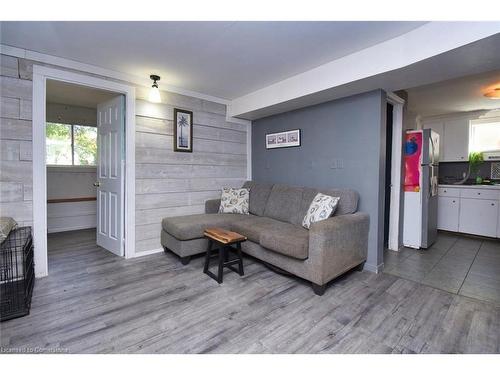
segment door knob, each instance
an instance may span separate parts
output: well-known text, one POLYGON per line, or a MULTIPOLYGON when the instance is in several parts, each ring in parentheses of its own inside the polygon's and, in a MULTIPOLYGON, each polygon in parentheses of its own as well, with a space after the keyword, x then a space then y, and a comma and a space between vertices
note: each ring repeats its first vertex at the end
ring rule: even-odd
POLYGON ((96 187, 99 187, 100 186, 100 182, 98 181, 96 182, 95 182, 92 184, 96 187))

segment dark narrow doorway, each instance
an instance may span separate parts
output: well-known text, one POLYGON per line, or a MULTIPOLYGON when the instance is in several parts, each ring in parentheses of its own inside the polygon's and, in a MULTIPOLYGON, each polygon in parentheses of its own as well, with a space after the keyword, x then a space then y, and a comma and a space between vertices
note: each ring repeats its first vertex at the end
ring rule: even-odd
POLYGON ((388 248, 389 230, 390 206, 391 192, 391 177, 392 155, 393 122, 393 105, 387 102, 386 115, 386 149, 385 158, 386 162, 385 183, 385 198, 384 221, 384 247, 388 248))

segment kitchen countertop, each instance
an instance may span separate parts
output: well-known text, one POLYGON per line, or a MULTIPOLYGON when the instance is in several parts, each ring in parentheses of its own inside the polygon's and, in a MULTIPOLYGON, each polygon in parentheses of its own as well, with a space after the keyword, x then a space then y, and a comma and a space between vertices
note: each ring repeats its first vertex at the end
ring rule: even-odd
POLYGON ((440 184, 437 186, 441 187, 450 188, 470 189, 483 189, 500 190, 500 185, 469 185, 461 184, 463 185, 449 184, 440 184))

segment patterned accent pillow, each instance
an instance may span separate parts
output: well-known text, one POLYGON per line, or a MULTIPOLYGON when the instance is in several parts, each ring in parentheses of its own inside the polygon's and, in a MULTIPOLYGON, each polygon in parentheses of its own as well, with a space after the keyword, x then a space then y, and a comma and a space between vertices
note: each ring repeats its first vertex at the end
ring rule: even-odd
POLYGON ((334 212, 337 206, 340 199, 339 197, 334 197, 318 193, 315 197, 311 203, 307 212, 303 220, 302 225, 304 228, 309 229, 311 224, 329 218, 334 212))
POLYGON ((9 217, 0 217, 0 243, 4 242, 5 240, 8 236, 11 231, 17 228, 17 223, 13 218, 9 217))
POLYGON ((223 188, 222 190, 221 201, 219 209, 219 213, 249 214, 249 188, 223 188))

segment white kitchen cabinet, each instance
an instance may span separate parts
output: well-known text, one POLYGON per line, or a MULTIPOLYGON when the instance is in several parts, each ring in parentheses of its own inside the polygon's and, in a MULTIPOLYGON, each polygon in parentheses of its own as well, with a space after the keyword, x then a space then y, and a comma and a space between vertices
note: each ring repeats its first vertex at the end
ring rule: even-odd
POLYGON ((500 205, 498 211, 497 226, 497 237, 500 238, 500 205))
POLYGON ((460 198, 459 232, 484 236, 493 237, 497 237, 497 229, 499 212, 498 207, 499 201, 497 200, 467 198, 460 198))
POLYGON ((464 119, 458 119, 454 120, 448 120, 444 122, 443 141, 443 156, 440 161, 448 162, 467 161, 468 159, 469 124, 469 121, 464 119))
POLYGON ((438 187, 438 195, 441 197, 452 197, 459 198, 460 196, 460 188, 440 187, 438 187))
POLYGON ((439 196, 438 199, 438 216, 437 223, 438 229, 443 230, 458 232, 459 228, 459 197, 443 197, 439 196))

